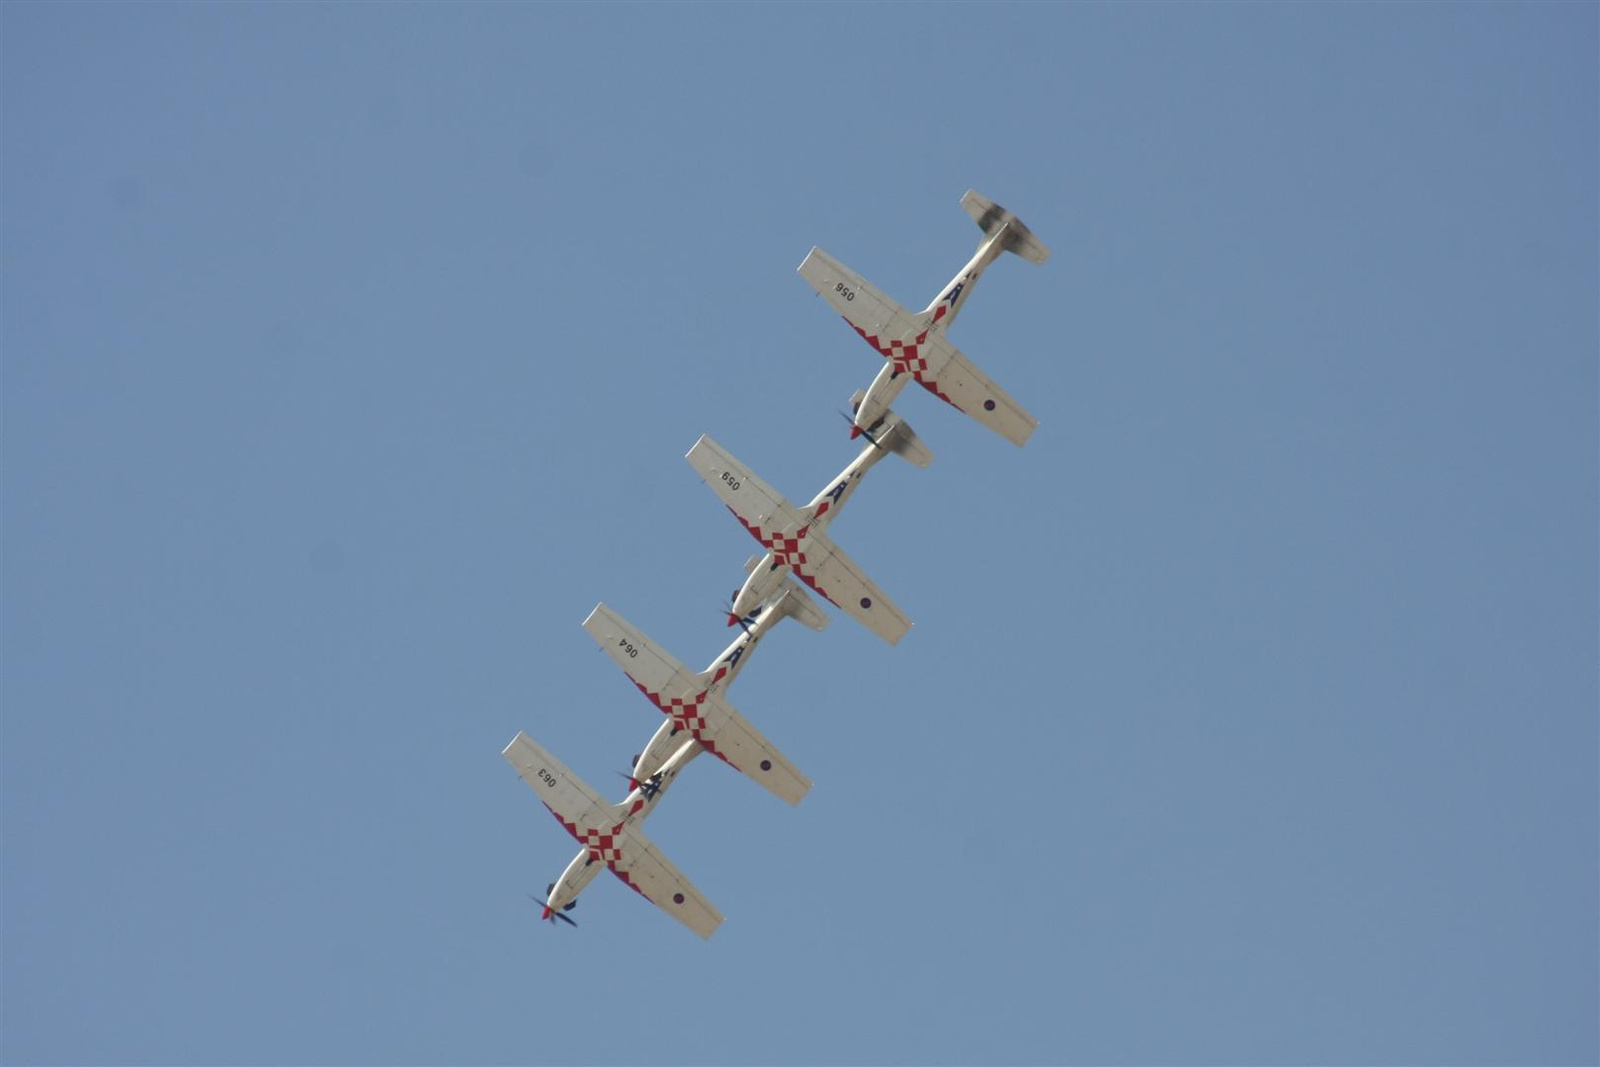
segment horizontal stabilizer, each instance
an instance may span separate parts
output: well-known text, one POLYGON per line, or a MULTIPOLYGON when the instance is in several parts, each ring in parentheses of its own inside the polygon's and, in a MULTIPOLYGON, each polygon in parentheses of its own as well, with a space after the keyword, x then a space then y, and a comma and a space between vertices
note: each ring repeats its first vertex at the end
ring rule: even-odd
MULTIPOLYGON (((927 469, 935 456, 914 432, 906 421, 891 410, 886 413, 879 426, 872 432, 877 443, 921 469, 927 469)), ((865 390, 857 390, 852 396, 850 402, 852 412, 858 410, 865 396, 865 390)))
POLYGON ((1015 215, 975 191, 970 190, 962 197, 961 204, 987 236, 1005 228, 1006 232, 1005 248, 1034 264, 1042 264, 1050 257, 1050 252, 1015 215))
MULTIPOLYGON (((783 615, 793 618, 817 632, 824 630, 830 621, 830 617, 826 615, 798 582, 793 579, 792 572, 785 571, 777 592, 765 598, 765 604, 781 608, 783 615)), ((747 576, 768 562, 769 555, 752 555, 746 561, 743 568, 747 576)))
POLYGON ((816 632, 821 632, 829 625, 830 618, 793 577, 791 573, 785 573, 780 594, 772 601, 773 608, 794 619, 816 632))

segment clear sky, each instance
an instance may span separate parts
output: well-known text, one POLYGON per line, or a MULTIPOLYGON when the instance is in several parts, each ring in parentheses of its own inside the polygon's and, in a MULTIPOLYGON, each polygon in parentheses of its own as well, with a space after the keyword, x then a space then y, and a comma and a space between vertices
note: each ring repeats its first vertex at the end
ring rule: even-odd
POLYGON ((8 1063, 1107 1063, 1594 1064, 1597 1049, 1597 5, 1589 4, 642 6, 5 3, 3 28, 3 1060, 8 1063), (705 432, 801 502, 855 455, 836 411, 879 363, 793 272, 814 243, 917 307, 967 259, 979 234, 957 202, 972 187, 1016 211, 1055 252, 1043 268, 1007 256, 987 273, 950 337, 1042 422, 1020 451, 916 390, 897 405, 938 457, 928 471, 882 463, 830 533, 917 622, 895 649, 839 615, 821 636, 785 623, 731 690, 733 701, 817 783, 793 811, 713 761, 699 761, 647 825, 652 838, 728 917, 705 944, 604 875, 578 903, 578 930, 541 926, 532 903, 575 849, 498 752, 523 729, 608 793, 659 719, 578 625, 603 599, 697 670, 729 640, 720 611, 754 545, 681 458, 705 432))

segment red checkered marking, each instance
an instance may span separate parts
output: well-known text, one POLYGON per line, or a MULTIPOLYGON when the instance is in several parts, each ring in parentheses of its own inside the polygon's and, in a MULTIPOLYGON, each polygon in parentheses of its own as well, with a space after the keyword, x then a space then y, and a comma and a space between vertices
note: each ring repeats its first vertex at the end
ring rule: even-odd
POLYGON ((755 539, 773 553, 775 564, 790 566, 791 572, 813 590, 830 602, 838 606, 828 592, 816 584, 815 577, 805 571, 806 560, 805 555, 787 547, 791 541, 798 547, 798 542, 809 531, 809 526, 803 527, 791 538, 774 534, 764 534, 760 528, 748 522, 730 507, 730 511, 755 539), (781 552, 780 545, 784 546, 781 552))
POLYGON ((652 692, 635 680, 636 685, 658 709, 690 732, 706 751, 738 769, 719 748, 714 740, 710 739, 702 733, 707 723, 698 710, 709 694, 709 690, 704 690, 691 698, 673 697, 663 700, 661 694, 652 692))
MULTIPOLYGON (((893 363, 900 372, 910 373, 917 382, 942 400, 960 409, 946 394, 939 389, 937 381, 931 376, 925 376, 927 361, 920 353, 920 348, 925 342, 929 331, 925 330, 911 343, 891 339, 886 345, 877 334, 869 334, 845 317, 847 324, 878 352, 893 363)), ((940 316, 942 308, 934 314, 936 321, 940 316)))
POLYGON ((808 531, 808 527, 801 527, 794 536, 775 534, 765 542, 774 555, 774 562, 793 567, 806 565, 806 556, 801 547, 801 541, 808 531))
POLYGON ((648 895, 634 882, 626 871, 618 868, 615 864, 622 859, 622 851, 616 842, 626 823, 617 823, 608 830, 595 828, 580 831, 576 824, 568 821, 547 804, 546 806, 562 825, 589 853, 591 859, 603 862, 624 884, 649 900, 648 895))

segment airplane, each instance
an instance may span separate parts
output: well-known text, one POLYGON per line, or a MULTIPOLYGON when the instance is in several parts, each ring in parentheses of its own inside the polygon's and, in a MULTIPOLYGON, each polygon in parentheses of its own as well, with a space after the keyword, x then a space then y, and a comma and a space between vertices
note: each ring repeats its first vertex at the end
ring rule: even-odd
MULTIPOLYGON (((705 692, 725 690, 749 662, 756 644, 781 620, 790 616, 819 633, 831 621, 791 576, 784 575, 776 593, 739 620, 742 632, 695 680, 696 686, 703 686, 705 692)), ((583 625, 638 685, 639 657, 628 654, 629 643, 636 651, 650 644, 636 629, 601 605, 583 625)), ((662 767, 684 744, 685 720, 669 714, 643 751, 634 760, 628 788, 649 787, 662 767)), ((756 567, 762 557, 751 557, 745 569, 756 567)))
POLYGON ((936 396, 1018 445, 1024 445, 1039 422, 989 379, 944 337, 984 269, 1007 250, 1037 265, 1046 262, 1050 253, 1015 215, 970 189, 960 202, 985 234, 972 258, 923 312, 917 314, 898 304, 816 246, 796 270, 886 361, 853 414, 851 437, 872 432, 909 380, 914 380, 936 396))
POLYGON ((686 741, 658 771, 654 789, 635 788, 620 804, 607 804, 596 791, 520 730, 501 753, 563 826, 580 844, 581 850, 541 899, 542 919, 577 926, 567 913, 602 868, 609 869, 625 884, 705 939, 710 937, 724 917, 639 829, 679 772, 700 753, 701 747, 686 741))
MULTIPOLYGON (((623 881, 706 938, 723 919, 700 895, 659 853, 650 854, 653 847, 634 827, 650 813, 661 795, 686 765, 707 749, 693 734, 686 735, 683 719, 669 716, 642 754, 635 757, 628 795, 620 805, 606 805, 588 786, 521 732, 502 752, 582 847, 557 881, 548 885, 541 918, 576 925, 566 913, 598 872, 602 860, 623 881), (651 892, 643 887, 653 879, 661 887, 651 892)), ((782 619, 792 616, 818 632, 831 621, 791 578, 787 577, 771 600, 758 606, 746 619, 742 635, 698 677, 707 681, 706 691, 727 687, 745 666, 756 643, 782 619)), ((629 655, 624 644, 613 645, 611 620, 622 621, 601 604, 585 623, 585 628, 623 663, 625 670, 637 669, 638 655, 629 655)), ((648 658, 656 650, 640 635, 629 644, 648 658)))
MULTIPOLYGON (((788 759, 726 700, 720 691, 734 676, 744 653, 784 615, 774 605, 728 650, 733 662, 716 661, 704 672, 695 675, 602 602, 584 621, 584 628, 668 720, 636 764, 631 780, 649 785, 655 773, 649 763, 658 758, 662 746, 670 746, 673 734, 686 732, 702 747, 791 805, 798 805, 812 784, 788 759)), ((815 605, 808 602, 802 610, 814 617, 822 617, 815 605)), ((781 600, 805 595, 797 588, 785 590, 781 600)))
POLYGON ((904 420, 892 412, 885 412, 860 455, 803 508, 795 508, 708 436, 702 435, 685 457, 740 522, 767 550, 761 566, 755 567, 736 596, 728 617, 728 625, 735 625, 751 607, 766 600, 785 569, 890 643, 895 645, 913 625, 901 610, 883 594, 824 533, 869 469, 891 451, 926 469, 933 457, 904 420))

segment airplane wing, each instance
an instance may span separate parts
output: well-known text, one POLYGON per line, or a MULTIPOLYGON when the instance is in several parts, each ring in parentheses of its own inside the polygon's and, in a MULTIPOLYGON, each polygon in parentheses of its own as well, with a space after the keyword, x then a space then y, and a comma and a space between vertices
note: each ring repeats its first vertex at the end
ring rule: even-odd
POLYGON ((663 911, 679 921, 703 938, 709 938, 725 918, 651 841, 635 828, 629 827, 622 836, 619 858, 610 865, 615 873, 663 911))
POLYGON ((697 676, 672 657, 605 604, 597 604, 582 626, 633 682, 648 694, 660 694, 663 698, 682 697, 697 690, 697 676))
POLYGON ((798 269, 798 273, 854 328, 863 334, 883 338, 885 343, 892 339, 902 339, 919 329, 918 317, 875 288, 863 278, 817 247, 813 247, 798 269))
POLYGON ((913 624, 905 613, 866 576, 859 566, 825 535, 814 532, 804 540, 804 562, 791 562, 791 567, 804 582, 891 644, 897 644, 913 624))
POLYGON ((811 782, 767 739, 718 693, 710 693, 700 704, 693 716, 700 721, 693 728, 695 737, 706 750, 721 758, 790 805, 797 805, 811 788, 811 782))
POLYGON ((791 805, 798 804, 812 783, 765 737, 717 693, 708 691, 699 679, 603 603, 584 621, 584 628, 662 712, 683 725, 702 746, 791 805))
POLYGON ((562 763, 520 731, 501 753, 557 819, 569 827, 590 822, 598 810, 611 807, 589 786, 562 763))
POLYGON ((1018 446, 1025 444, 1039 421, 995 384, 941 334, 933 334, 920 347, 923 366, 911 365, 913 377, 926 389, 1018 446))
POLYGON ((755 531, 798 527, 803 521, 803 514, 707 435, 702 435, 686 455, 687 460, 741 522, 760 539, 761 535, 755 531))
POLYGON ((1018 446, 1024 444, 1039 422, 986 376, 940 332, 926 329, 921 318, 899 305, 817 247, 813 248, 797 270, 874 349, 910 373, 921 386, 1018 446))

